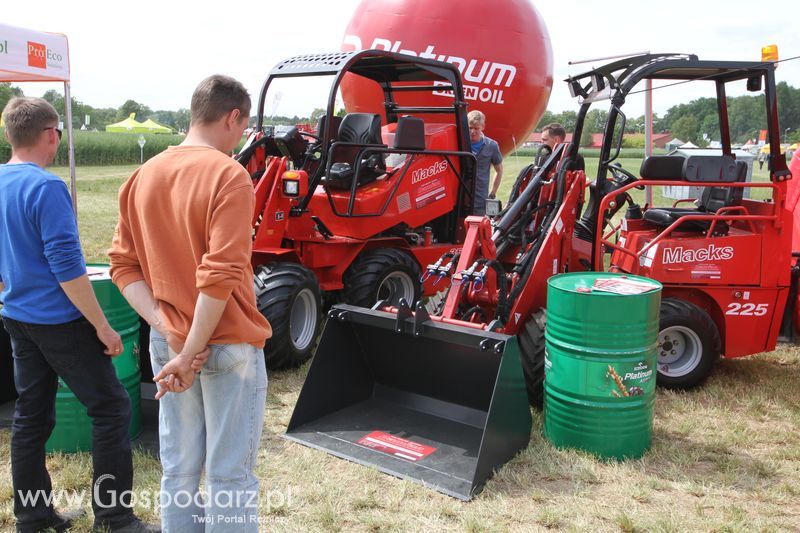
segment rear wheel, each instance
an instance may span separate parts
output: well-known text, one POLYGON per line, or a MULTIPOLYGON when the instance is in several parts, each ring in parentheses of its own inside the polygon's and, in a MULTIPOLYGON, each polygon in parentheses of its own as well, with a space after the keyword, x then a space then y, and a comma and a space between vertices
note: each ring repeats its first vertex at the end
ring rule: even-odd
POLYGON ((258 267, 255 272, 255 289, 258 308, 271 324, 273 336, 267 340, 264 351, 267 366, 271 369, 278 369, 295 367, 300 365, 311 357, 316 346, 322 320, 320 291, 317 279, 313 272, 302 266, 294 263, 273 263, 258 267))
POLYGON ((679 299, 665 298, 661 304, 657 356, 658 375, 657 380, 658 384, 668 389, 690 389, 701 385, 707 378, 720 354, 721 345, 720 336, 715 323, 705 311, 695 305, 679 299))
POLYGON ((545 338, 545 326, 546 318, 544 310, 540 310, 530 317, 518 334, 518 341, 520 349, 520 357, 525 378, 527 391, 530 405, 541 409, 543 404, 544 384, 545 338))
POLYGON ((409 304, 413 306, 422 295, 422 286, 420 282, 420 268, 416 260, 407 253, 397 249, 387 248, 369 250, 359 255, 346 271, 343 277, 344 288, 342 292, 343 301, 350 304, 365 307, 370 307, 380 300, 386 300, 390 305, 397 306, 401 297, 409 304))

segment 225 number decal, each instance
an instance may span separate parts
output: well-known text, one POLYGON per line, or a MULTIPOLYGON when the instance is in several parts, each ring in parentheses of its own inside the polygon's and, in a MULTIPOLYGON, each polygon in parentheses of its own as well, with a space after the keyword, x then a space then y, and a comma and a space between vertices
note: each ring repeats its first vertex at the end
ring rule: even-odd
POLYGON ((743 304, 735 303, 730 303, 727 308, 726 315, 747 316, 763 316, 767 314, 769 305, 765 303, 759 304, 747 303, 743 304))

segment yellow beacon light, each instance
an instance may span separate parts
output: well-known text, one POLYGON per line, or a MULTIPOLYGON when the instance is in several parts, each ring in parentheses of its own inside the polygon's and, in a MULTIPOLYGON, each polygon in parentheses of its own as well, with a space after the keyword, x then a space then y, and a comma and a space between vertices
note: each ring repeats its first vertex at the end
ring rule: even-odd
POLYGON ((773 44, 762 47, 761 52, 762 58, 762 62, 766 62, 770 61, 774 62, 779 60, 778 49, 778 45, 773 44))

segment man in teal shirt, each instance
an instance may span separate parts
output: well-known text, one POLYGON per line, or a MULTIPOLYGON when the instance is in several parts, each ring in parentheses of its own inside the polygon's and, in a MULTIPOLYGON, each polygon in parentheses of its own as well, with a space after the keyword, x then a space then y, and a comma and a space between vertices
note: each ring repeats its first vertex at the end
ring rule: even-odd
POLYGON ((502 156, 497 142, 487 137, 483 133, 485 126, 485 116, 481 111, 473 110, 468 115, 468 119, 472 153, 476 156, 477 164, 475 195, 473 214, 478 215, 485 215, 486 198, 494 198, 500 185, 503 173, 502 156), (495 168, 495 178, 489 193, 490 165, 495 168))

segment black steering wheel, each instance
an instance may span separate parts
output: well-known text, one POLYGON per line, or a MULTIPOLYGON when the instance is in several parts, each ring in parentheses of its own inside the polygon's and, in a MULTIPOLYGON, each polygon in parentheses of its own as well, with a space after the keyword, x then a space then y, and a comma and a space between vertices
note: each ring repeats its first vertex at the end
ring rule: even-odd
POLYGON ((320 136, 317 134, 311 133, 306 131, 302 131, 298 130, 298 134, 309 137, 317 141, 318 143, 320 140, 320 136))
POLYGON ((308 137, 312 141, 307 141, 306 156, 308 160, 317 162, 322 159, 322 144, 320 135, 304 131, 297 131, 302 136, 308 137))
POLYGON ((534 157, 534 163, 536 167, 541 167, 546 161, 552 153, 552 149, 549 145, 545 144, 541 144, 535 152, 534 157))
MULTIPOLYGON (((612 175, 612 180, 616 186, 620 188, 632 183, 639 181, 639 178, 625 169, 618 163, 613 163, 608 165, 608 168, 612 175)), ((638 185, 634 188, 641 190, 645 188, 643 185, 638 185)))

